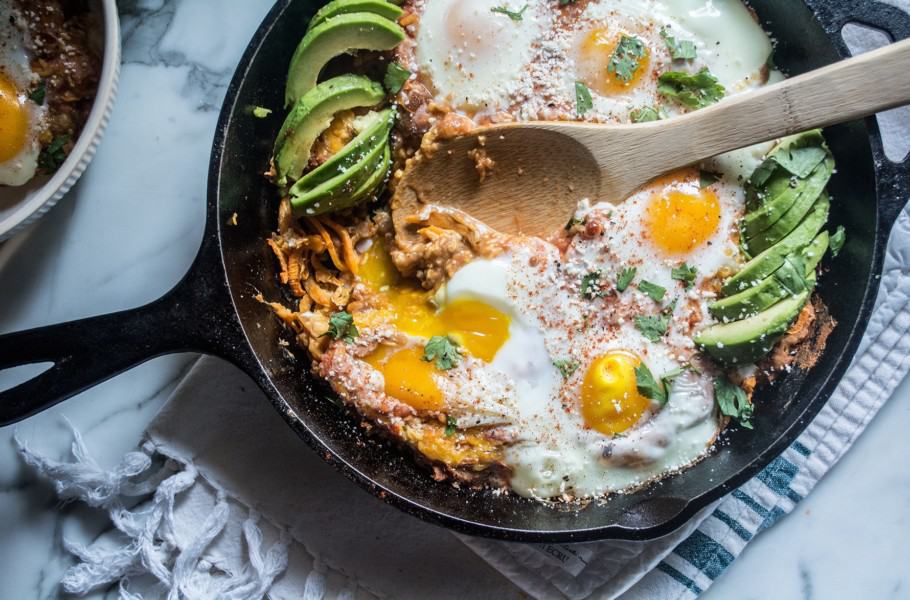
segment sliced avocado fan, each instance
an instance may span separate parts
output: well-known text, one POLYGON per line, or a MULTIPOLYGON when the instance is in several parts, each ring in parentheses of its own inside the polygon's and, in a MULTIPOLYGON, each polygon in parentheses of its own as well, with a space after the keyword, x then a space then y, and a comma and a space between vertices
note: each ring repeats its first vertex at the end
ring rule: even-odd
POLYGON ((377 14, 365 12, 339 14, 328 18, 308 31, 297 47, 291 61, 285 96, 285 103, 288 108, 317 86, 318 77, 324 66, 334 57, 344 53, 359 50, 390 50, 396 47, 405 37, 404 31, 397 23, 377 14))
POLYGON ((362 185, 378 170, 383 161, 387 145, 386 139, 365 148, 359 155, 357 161, 353 166, 336 176, 310 190, 295 194, 293 188, 290 200, 295 214, 313 215, 336 211, 351 206, 354 194, 360 190, 362 185))
POLYGON ((787 256, 799 252, 810 243, 825 225, 827 221, 829 210, 829 200, 827 195, 822 195, 815 202, 810 211, 799 225, 788 235, 776 244, 756 256, 743 266, 741 270, 722 285, 722 292, 726 295, 732 295, 743 291, 756 285, 780 268, 787 256))
POLYGON ((709 305, 708 310, 713 317, 722 322, 729 322, 754 316, 794 293, 800 293, 815 286, 815 269, 827 250, 829 242, 829 235, 827 231, 823 231, 797 256, 788 256, 780 268, 757 285, 737 294, 719 300, 709 305), (797 270, 800 261, 805 265, 802 274, 797 270))
POLYGON ((823 192, 834 171, 834 159, 820 132, 816 130, 788 138, 778 145, 750 178, 748 189, 750 211, 743 219, 740 226, 744 248, 752 256, 769 248, 784 238, 801 222, 816 200, 823 192))
POLYGON ((286 119, 276 139, 274 148, 274 164, 277 171, 277 185, 284 187, 291 180, 295 180, 300 177, 309 160, 313 143, 321 133, 327 129, 336 113, 345 110, 361 107, 372 107, 384 100, 385 94, 382 85, 360 75, 342 75, 321 83, 298 100, 286 119))
POLYGON ((386 109, 381 111, 369 113, 355 122, 355 128, 359 133, 341 149, 320 166, 299 178, 291 189, 291 196, 300 196, 319 185, 346 172, 356 164, 369 149, 386 141, 394 121, 395 113, 393 109, 386 109))
POLYGON ((330 18, 343 14, 363 12, 372 13, 395 22, 404 13, 399 7, 385 0, 333 0, 327 4, 316 13, 311 20, 308 29, 309 30, 330 18))

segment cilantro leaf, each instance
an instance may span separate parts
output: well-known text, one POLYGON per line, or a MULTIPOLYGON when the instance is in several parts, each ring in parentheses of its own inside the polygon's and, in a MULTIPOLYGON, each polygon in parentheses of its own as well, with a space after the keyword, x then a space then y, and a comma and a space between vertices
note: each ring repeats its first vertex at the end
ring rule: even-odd
POLYGON ((389 93, 396 94, 400 91, 411 75, 410 71, 405 68, 398 62, 389 62, 383 82, 384 86, 389 93))
POLYGON ((561 6, 565 6, 570 4, 574 4, 577 0, 560 0, 560 4, 561 6))
POLYGON ((346 342, 351 343, 359 334, 358 330, 353 321, 353 316, 349 313, 345 311, 341 311, 332 314, 329 319, 329 326, 328 331, 324 334, 329 336, 336 340, 342 339, 346 342))
POLYGON ((719 181, 722 177, 722 175, 718 173, 702 170, 700 172, 700 179, 699 183, 700 189, 704 189, 710 186, 719 181))
POLYGON ((633 123, 639 123, 657 121, 661 119, 659 111, 651 106, 645 106, 638 109, 636 109, 630 112, 630 118, 633 123))
POLYGON ((656 401, 662 406, 666 405, 668 398, 667 391, 663 383, 656 380, 647 366, 643 362, 635 368, 636 383, 638 391, 641 395, 656 401))
POLYGON ((462 357, 458 349, 458 344, 451 338, 447 336, 432 336, 425 346, 423 360, 427 362, 431 362, 435 361, 436 366, 441 370, 448 370, 457 366, 462 357))
POLYGON ((585 219, 578 219, 573 215, 564 227, 565 231, 570 231, 577 225, 581 225, 585 224, 585 219))
POLYGON ((644 57, 645 53, 645 45, 641 40, 634 36, 622 35, 621 39, 614 52, 607 67, 608 72, 613 73, 621 82, 628 83, 633 79, 640 66, 640 59, 644 57))
POLYGON ((831 249, 832 257, 837 257, 844 245, 846 240, 846 234, 843 226, 838 226, 837 229, 833 235, 831 235, 829 244, 831 249))
POLYGON ((582 278, 581 287, 581 294, 584 299, 591 300, 604 295, 603 291, 600 286, 601 285, 602 273, 599 271, 591 271, 582 278))
POLYGON ((507 16, 514 21, 523 21, 523 13, 527 10, 528 6, 527 4, 519 11, 513 11, 509 9, 505 6, 501 6, 490 8, 491 12, 503 14, 507 16))
POLYGON ((457 429, 457 419, 451 416, 452 415, 447 415, 446 420, 446 425, 445 429, 444 434, 447 437, 453 436, 457 429))
POLYGON ((575 82, 576 106, 576 112, 580 117, 593 108, 593 99, 587 86, 581 82, 575 82))
POLYGON ((617 278, 616 290, 621 293, 625 291, 631 283, 637 272, 637 268, 631 267, 633 268, 624 268, 619 274, 617 278))
POLYGON ((51 173, 57 170, 65 160, 67 155, 65 147, 70 141, 70 136, 64 135, 54 137, 50 144, 41 150, 38 160, 39 167, 46 173, 51 173))
POLYGON ((643 317, 638 316, 634 318, 636 328, 640 331, 645 338, 652 342, 657 342, 666 334, 669 326, 670 316, 663 314, 660 315, 643 317))
POLYGON ((685 263, 683 263, 679 266, 671 270, 671 278, 685 283, 688 290, 691 287, 695 280, 697 275, 697 268, 689 266, 685 263))
POLYGON ((252 114, 257 118, 262 119, 267 118, 273 111, 269 109, 259 106, 255 106, 252 110, 252 114))
POLYGON ((660 34, 665 42, 673 60, 689 60, 696 59, 697 51, 695 42, 687 40, 678 40, 670 34, 667 29, 661 29, 660 34))
POLYGON ((578 362, 570 359, 562 359, 560 360, 554 360, 553 364, 561 373, 564 379, 568 379, 580 366, 578 362))
POLYGON ((715 399, 722 414, 730 417, 736 420, 745 428, 752 429, 753 427, 750 420, 753 415, 753 407, 749 400, 745 391, 724 377, 719 377, 714 380, 715 399))
POLYGON ((638 289, 656 302, 660 303, 663 299, 666 293, 666 289, 663 287, 643 279, 638 285, 638 289))
POLYGON ((707 69, 703 68, 695 74, 679 71, 672 71, 664 73, 659 77, 658 93, 687 107, 695 109, 703 108, 717 102, 725 96, 725 89, 707 69))
POLYGON ((46 80, 42 79, 39 83, 37 87, 29 94, 29 98, 36 104, 40 106, 44 104, 46 96, 46 80))

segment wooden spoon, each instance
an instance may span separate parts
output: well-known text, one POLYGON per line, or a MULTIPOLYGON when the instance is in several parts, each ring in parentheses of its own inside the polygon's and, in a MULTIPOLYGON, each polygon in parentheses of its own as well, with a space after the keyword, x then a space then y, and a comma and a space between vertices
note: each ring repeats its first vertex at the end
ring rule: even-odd
POLYGON ((664 173, 714 157, 719 154, 814 128, 849 121, 910 102, 910 39, 723 101, 715 105, 669 120, 628 125, 607 125, 564 122, 524 122, 479 128, 464 136, 441 142, 435 151, 411 161, 405 170, 392 203, 396 218, 417 212, 423 203, 457 208, 501 231, 537 235, 550 234, 566 222, 582 198, 620 203, 638 188, 664 173), (496 164, 481 181, 472 151, 479 148, 496 164))

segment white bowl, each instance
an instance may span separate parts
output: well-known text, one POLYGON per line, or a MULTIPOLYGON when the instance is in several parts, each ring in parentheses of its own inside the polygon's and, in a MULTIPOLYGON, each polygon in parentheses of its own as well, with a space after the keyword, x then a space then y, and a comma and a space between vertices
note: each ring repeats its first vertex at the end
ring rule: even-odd
POLYGON ((97 10, 102 19, 104 40, 103 61, 97 94, 89 117, 72 151, 60 168, 51 177, 37 177, 23 187, 0 187, 0 241, 9 238, 46 213, 69 191, 83 173, 93 157, 109 120, 117 90, 121 52, 119 17, 115 0, 93 0, 92 9, 97 10))

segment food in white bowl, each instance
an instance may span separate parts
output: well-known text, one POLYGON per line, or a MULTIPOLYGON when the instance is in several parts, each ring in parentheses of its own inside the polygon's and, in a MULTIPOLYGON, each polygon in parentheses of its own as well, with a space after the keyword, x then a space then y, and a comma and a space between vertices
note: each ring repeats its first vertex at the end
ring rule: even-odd
POLYGON ((114 1, 60 0, 0 0, 0 116, 0 240, 4 239, 47 210, 68 190, 87 166, 106 123, 113 98, 119 61, 119 29, 114 1))

